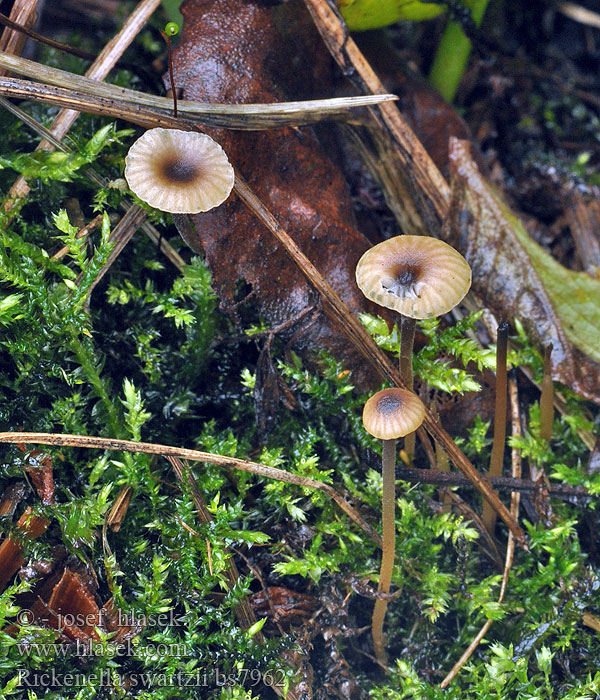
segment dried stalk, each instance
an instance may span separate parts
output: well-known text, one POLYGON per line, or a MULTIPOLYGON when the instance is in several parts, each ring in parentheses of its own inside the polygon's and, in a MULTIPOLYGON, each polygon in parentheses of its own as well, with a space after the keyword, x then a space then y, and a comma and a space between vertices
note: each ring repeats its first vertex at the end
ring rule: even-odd
POLYGON ((319 490, 328 496, 377 544, 381 547, 381 537, 343 497, 332 486, 316 480, 291 473, 284 470, 236 458, 223 456, 205 452, 156 444, 115 439, 73 435, 34 433, 7 432, 0 434, 0 443, 28 443, 115 450, 142 453, 210 463, 226 467, 231 467, 263 477, 291 483, 302 487, 319 490))
MULTIPOLYGON (((276 127, 304 125, 332 118, 348 118, 348 110, 373 105, 398 99, 395 95, 387 94, 372 95, 267 104, 224 104, 206 103, 178 100, 177 105, 180 116, 207 126, 248 130, 259 130, 276 127)), ((18 57, 0 53, 0 66, 44 84, 61 88, 64 92, 65 98, 70 95, 75 100, 85 100, 85 96, 98 99, 97 105, 109 105, 115 103, 127 104, 129 109, 146 106, 156 116, 173 115, 173 102, 171 98, 152 95, 105 83, 18 57)))
MULTIPOLYGON (((434 233, 440 229, 448 211, 450 199, 450 190, 447 183, 416 136, 394 104, 384 103, 370 110, 373 122, 371 137, 379 142, 377 148, 380 162, 373 161, 375 177, 380 180, 387 201, 407 233, 434 233), (403 209, 408 205, 411 209, 411 217, 404 216, 403 209), (385 173, 389 171, 395 176, 391 179, 385 173), (418 208, 413 205, 420 204, 418 208)), ((314 22, 330 52, 344 73, 354 80, 363 92, 378 93, 385 92, 384 87, 356 44, 348 34, 344 21, 334 5, 324 0, 304 0, 314 22)))

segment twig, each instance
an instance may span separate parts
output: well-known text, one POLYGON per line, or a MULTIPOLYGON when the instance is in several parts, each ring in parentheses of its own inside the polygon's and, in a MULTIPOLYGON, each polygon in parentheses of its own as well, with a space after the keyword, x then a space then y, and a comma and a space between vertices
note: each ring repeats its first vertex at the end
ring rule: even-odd
MULTIPOLYGON (((23 24, 12 20, 4 14, 0 13, 0 23, 14 31, 25 35, 40 43, 42 43, 67 53, 89 60, 94 60, 96 55, 81 49, 67 45, 40 34, 23 24)), ((30 6, 34 6, 36 3, 29 3, 30 6)))
MULTIPOLYGON (((101 224, 102 220, 102 214, 98 214, 94 219, 84 226, 77 232, 76 237, 78 239, 85 237, 88 237, 91 232, 101 224)), ((51 260, 59 260, 63 258, 69 251, 69 246, 63 246, 59 251, 51 256, 51 260)))
MULTIPOLYGON (((424 483, 446 487, 474 487, 471 481, 463 475, 455 472, 449 472, 436 469, 419 469, 396 466, 396 478, 413 483, 424 483)), ((492 487, 497 490, 531 493, 536 491, 536 482, 528 479, 518 479, 510 477, 493 477, 489 479, 492 487)), ((562 484, 550 485, 549 495, 554 497, 567 499, 578 498, 593 498, 585 487, 562 484)))
POLYGON ((328 496, 377 544, 381 547, 381 537, 343 497, 331 486, 311 478, 301 476, 276 468, 245 460, 200 451, 157 444, 107 438, 62 434, 6 432, 0 434, 0 443, 29 443, 137 452, 210 463, 226 467, 231 467, 263 477, 291 483, 302 487, 319 490, 328 496))

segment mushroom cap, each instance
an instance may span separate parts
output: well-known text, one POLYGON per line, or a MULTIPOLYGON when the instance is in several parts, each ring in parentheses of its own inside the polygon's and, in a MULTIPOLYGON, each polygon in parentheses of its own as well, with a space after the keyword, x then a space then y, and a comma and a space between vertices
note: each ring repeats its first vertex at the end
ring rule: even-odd
POLYGON ((359 261, 356 270, 356 282, 366 297, 382 306, 393 309, 405 316, 417 319, 436 317, 448 312, 462 300, 471 286, 471 269, 463 256, 445 242, 426 236, 402 235, 382 242, 365 252, 359 261))
POLYGON ((371 435, 379 439, 386 440, 399 438, 415 431, 423 422, 425 408, 420 399, 412 392, 398 388, 388 388, 378 392, 368 399, 364 406, 362 417, 364 427, 371 435))
POLYGON ((234 170, 221 146, 211 138, 204 134, 173 129, 155 128, 147 131, 131 146, 125 160, 125 177, 131 190, 142 200, 157 209, 172 213, 195 213, 207 211, 219 205, 229 196, 234 184, 234 170))

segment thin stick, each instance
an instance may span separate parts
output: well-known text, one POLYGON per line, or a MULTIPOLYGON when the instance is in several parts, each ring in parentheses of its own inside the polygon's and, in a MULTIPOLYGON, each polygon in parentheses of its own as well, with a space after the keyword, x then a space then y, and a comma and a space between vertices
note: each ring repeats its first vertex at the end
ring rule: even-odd
POLYGON ((94 60, 96 55, 81 49, 67 45, 40 34, 31 29, 25 25, 12 20, 4 14, 0 13, 0 24, 25 35, 40 43, 46 44, 63 52, 71 54, 89 60, 94 60))
MULTIPOLYGON (((508 324, 505 320, 498 325, 497 338, 496 361, 496 386, 493 441, 489 472, 490 477, 497 477, 501 475, 505 449, 506 435, 507 393, 507 374, 508 324)), ((484 501, 482 512, 482 519, 489 533, 493 534, 496 521, 496 512, 484 501)))
MULTIPOLYGON (((461 473, 444 471, 439 469, 420 469, 398 466, 396 468, 396 475, 398 479, 412 483, 418 483, 438 485, 444 487, 456 486, 474 488, 473 483, 461 473)), ((495 477, 490 479, 490 484, 494 489, 504 491, 515 491, 523 493, 534 493, 538 487, 535 481, 528 479, 517 479, 509 477, 495 477)), ((566 499, 590 499, 594 497, 585 487, 562 484, 552 484, 549 488, 549 496, 566 499)))
MULTIPOLYGON (((382 524, 383 544, 378 589, 379 593, 388 594, 390 590, 395 554, 395 540, 396 536, 395 523, 395 461, 396 440, 382 440, 382 524)), ((378 660, 383 666, 387 668, 388 660, 383 633, 383 625, 389 599, 382 597, 378 597, 375 602, 372 620, 372 634, 375 653, 378 660)))
MULTIPOLYGON (((79 230, 76 235, 77 239, 88 237, 91 232, 101 224, 103 218, 102 214, 98 214, 97 216, 79 230)), ((51 256, 51 260, 59 260, 69 253, 69 246, 63 246, 59 251, 51 256)))
POLYGON ((307 477, 303 477, 283 470, 236 458, 223 456, 205 452, 151 443, 137 442, 117 439, 63 434, 6 432, 0 434, 0 443, 28 443, 125 451, 176 457, 193 461, 206 462, 226 467, 231 467, 263 477, 291 483, 303 487, 319 490, 327 495, 377 544, 381 546, 382 541, 380 536, 344 498, 330 485, 307 477))

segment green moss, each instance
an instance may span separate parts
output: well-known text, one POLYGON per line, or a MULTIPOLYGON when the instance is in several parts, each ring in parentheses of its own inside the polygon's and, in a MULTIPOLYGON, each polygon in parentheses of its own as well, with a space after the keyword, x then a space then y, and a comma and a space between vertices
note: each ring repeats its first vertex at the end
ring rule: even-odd
MULTIPOLYGON (((0 531, 21 539, 26 561, 49 560, 60 546, 96 571, 100 602, 113 598, 117 609, 141 622, 125 653, 115 656, 105 631, 93 657, 83 658, 54 646, 55 632, 25 621, 15 635, 6 631, 31 585, 16 577, 0 596, 0 691, 8 698, 58 700, 137 697, 152 700, 182 697, 182 688, 166 683, 179 672, 200 682, 185 690, 185 698, 273 698, 260 678, 290 682, 291 672, 280 653, 297 642, 292 633, 281 638, 269 624, 241 628, 236 613, 241 603, 265 584, 306 594, 321 612, 313 627, 315 688, 330 672, 332 648, 373 698, 591 698, 600 691, 598 634, 581 622, 584 611, 598 616, 597 514, 593 502, 554 502, 551 525, 528 524, 530 551, 517 551, 503 602, 498 604, 501 571, 487 555, 468 514, 442 511, 435 487, 399 483, 396 527, 399 545, 386 628, 393 673, 384 680, 372 666, 368 633, 380 554, 374 543, 321 492, 208 464, 188 466, 204 499, 211 522, 200 520, 190 487, 179 484, 167 461, 140 454, 51 447, 57 504, 42 507, 33 489, 28 490, 16 513, 29 505, 48 517, 52 526, 36 541, 21 537, 10 514, 0 517, 0 531), (86 674, 85 685, 56 688, 18 686, 19 671, 86 674), (483 643, 447 691, 439 690, 439 683, 487 620, 494 621, 483 643), (106 514, 122 487, 130 487, 133 495, 119 532, 104 527, 106 514), (241 570, 233 588, 227 584, 232 561, 241 570), (135 692, 122 683, 136 681, 135 692)), ((155 247, 138 233, 90 296, 91 286, 110 253, 110 220, 122 195, 115 189, 98 190, 70 161, 69 182, 35 180, 30 196, 13 217, 0 213, 0 384, 4 393, 0 411, 4 429, 90 434, 185 446, 257 461, 333 485, 376 527, 380 516, 379 444, 362 429, 360 415, 365 398, 354 389, 352 377, 336 359, 323 353, 310 367, 272 341, 273 366, 294 396, 293 406, 279 404, 269 432, 257 429, 254 395, 262 321, 242 336, 219 311, 208 268, 201 259, 189 256, 182 275, 158 258, 155 247), (67 198, 77 196, 87 220, 102 211, 103 225, 83 244, 65 213, 67 198), (64 244, 70 253, 60 261, 51 257, 64 244)), ((550 479, 599 490, 598 476, 585 471, 586 450, 579 431, 598 432, 593 410, 567 391, 566 413, 556 416, 551 444, 540 441, 536 393, 522 393, 528 430, 514 443, 525 460, 545 465, 550 479)), ((477 315, 445 329, 435 322, 421 324, 429 343, 415 357, 415 370, 430 386, 449 393, 479 390, 473 367, 493 368, 494 348, 479 349, 467 336, 477 315)), ((119 178, 126 145, 113 141, 85 156, 106 179, 119 178)), ((489 424, 477 417, 462 445, 480 470, 487 468, 490 442, 489 424)), ((0 137, 0 154, 14 161, 14 147, 31 153, 34 143, 26 129, 10 117, 0 137)), ((510 364, 528 367, 539 380, 542 360, 518 325, 510 364)), ((2 447, 0 488, 23 479, 25 456, 15 447, 2 447)), ((115 134, 98 119, 81 116, 73 135, 79 158, 95 133, 115 134)), ((398 333, 371 316, 366 324, 383 348, 395 350, 398 333)), ((178 248, 183 247, 165 216, 158 215, 165 236, 178 248)), ((31 111, 47 124, 52 110, 35 106, 31 111)), ((479 504, 468 490, 459 493, 476 510, 479 504)), ((13 174, 3 170, 0 179, 8 187, 13 174)), ((417 467, 428 466, 419 450, 417 467)))

